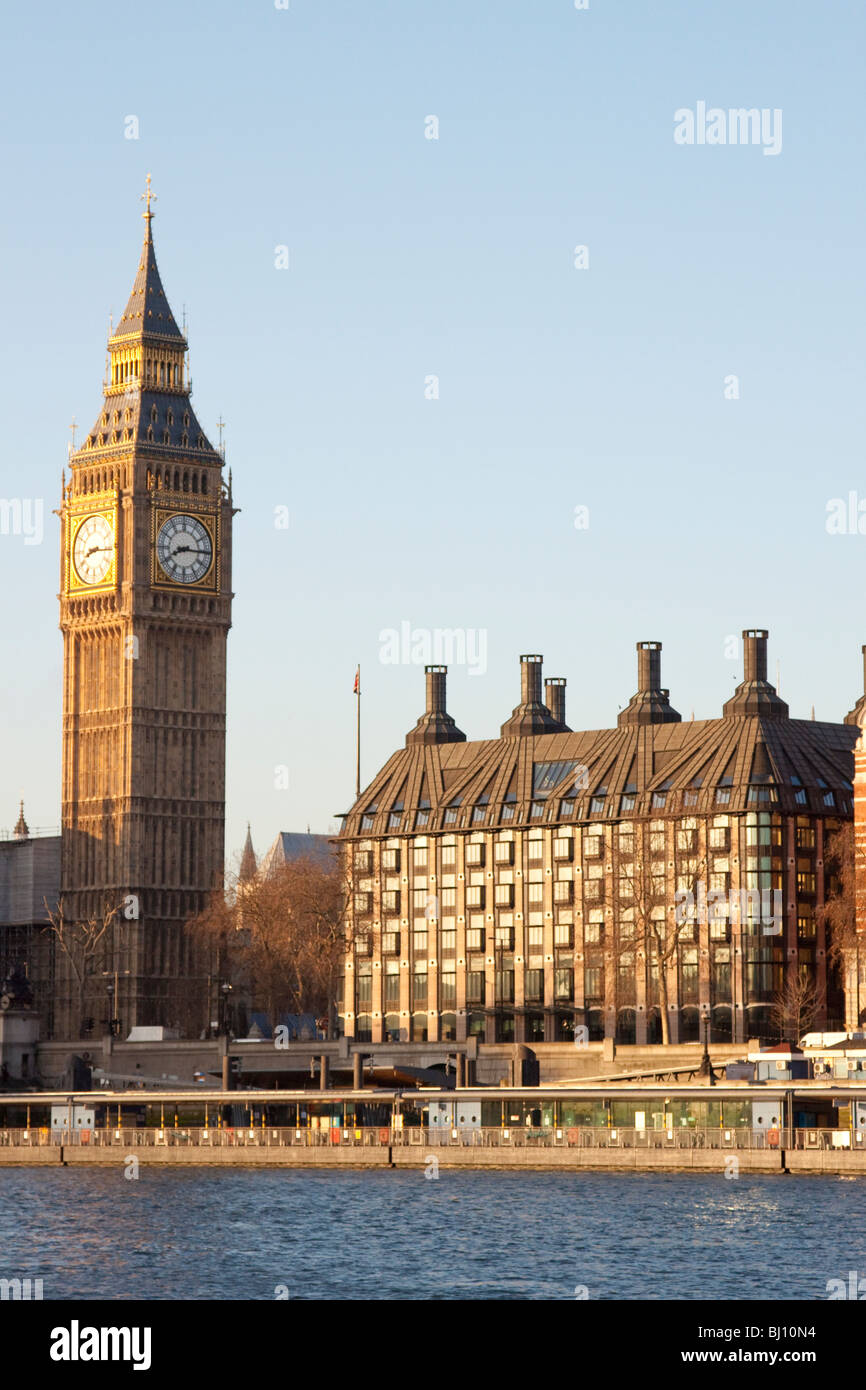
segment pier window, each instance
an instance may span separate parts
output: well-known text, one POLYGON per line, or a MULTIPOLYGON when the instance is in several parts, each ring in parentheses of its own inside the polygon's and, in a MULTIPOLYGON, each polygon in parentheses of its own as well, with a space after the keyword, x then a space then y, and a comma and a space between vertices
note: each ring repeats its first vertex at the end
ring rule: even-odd
POLYGON ((680 954, 680 999, 682 1003, 696 1003, 698 999, 698 947, 681 947, 680 954))
POLYGON ((571 999, 573 995, 573 968, 558 966, 554 971, 554 997, 558 1000, 571 999))
POLYGON ((526 1000, 533 1002, 542 1001, 544 994, 544 969, 534 968, 525 971, 525 984, 524 991, 526 1000))
POLYGON ((485 999, 485 972, 481 970, 470 970, 467 974, 466 980, 467 1002, 471 1004, 483 1004, 485 999))
POLYGON ((387 960, 385 964, 385 1005, 398 1006, 400 1001, 400 986, 399 961, 387 960))

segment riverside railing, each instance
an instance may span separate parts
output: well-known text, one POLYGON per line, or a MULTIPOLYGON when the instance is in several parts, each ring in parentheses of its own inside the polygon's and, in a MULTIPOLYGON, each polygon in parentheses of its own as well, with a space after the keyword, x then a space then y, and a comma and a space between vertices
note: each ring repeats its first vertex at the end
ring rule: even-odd
POLYGON ((789 1137, 785 1130, 761 1130, 748 1127, 689 1127, 643 1130, 626 1127, 577 1126, 532 1128, 526 1127, 372 1126, 293 1127, 261 1125, 242 1127, 165 1126, 161 1127, 117 1127, 70 1130, 40 1127, 0 1129, 0 1147, 72 1146, 105 1149, 165 1148, 356 1147, 479 1148, 568 1149, 708 1150, 841 1149, 866 1150, 866 1130, 795 1128, 789 1137))

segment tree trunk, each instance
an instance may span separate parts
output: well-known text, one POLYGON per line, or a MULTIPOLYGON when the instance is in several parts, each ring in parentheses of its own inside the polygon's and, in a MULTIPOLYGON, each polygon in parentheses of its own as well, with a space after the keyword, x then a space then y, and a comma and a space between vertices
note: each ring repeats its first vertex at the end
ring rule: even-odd
POLYGON ((666 975, 665 963, 661 951, 657 949, 658 979, 658 989, 662 1045, 667 1047, 670 1043, 669 1013, 668 1002, 668 987, 666 975))

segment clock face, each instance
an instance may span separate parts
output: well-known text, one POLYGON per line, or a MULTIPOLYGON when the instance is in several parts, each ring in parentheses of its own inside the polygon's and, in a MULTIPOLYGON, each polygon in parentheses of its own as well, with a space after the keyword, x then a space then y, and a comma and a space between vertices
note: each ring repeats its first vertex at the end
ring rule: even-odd
POLYGON ((82 583, 90 585, 98 584, 103 580, 110 569, 114 554, 114 532, 110 519, 102 514, 96 514, 86 518, 77 529, 73 546, 73 561, 76 573, 82 583))
POLYGON ((166 520, 159 529, 156 543, 157 557, 161 568, 168 578, 177 583, 187 584, 199 581, 209 572, 213 557, 213 546, 210 532, 199 519, 189 515, 175 515, 166 520))

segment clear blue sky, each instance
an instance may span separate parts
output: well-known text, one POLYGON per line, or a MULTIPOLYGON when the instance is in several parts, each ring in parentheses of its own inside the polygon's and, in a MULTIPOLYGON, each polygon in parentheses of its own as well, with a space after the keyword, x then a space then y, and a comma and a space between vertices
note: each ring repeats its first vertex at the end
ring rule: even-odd
POLYGON ((687 0, 594 0, 581 12, 568 0, 293 0, 286 11, 265 0, 151 3, 15 6, 4 15, 2 262, 4 442, 0 496, 45 499, 44 543, 3 535, 2 824, 12 825, 21 793, 32 825, 59 824, 61 712, 57 505, 71 417, 88 430, 100 406, 108 312, 121 313, 138 263, 144 173, 153 172, 159 266, 175 313, 187 305, 195 409, 213 439, 222 412, 236 496, 234 627, 229 639, 227 852, 238 849, 248 817, 260 852, 280 829, 328 831, 353 798, 354 666, 362 663, 365 782, 398 745, 423 708, 422 668, 380 661, 380 632, 399 627, 485 630, 487 672, 451 671, 448 706, 470 739, 494 736, 518 699, 518 654, 542 651, 547 674, 568 676, 568 720, 575 728, 607 726, 635 689, 635 641, 662 639, 664 680, 684 718, 716 716, 742 670, 724 651, 727 637, 755 624, 771 629, 770 663, 796 716, 840 719, 861 691, 866 536, 826 533, 827 501, 854 491, 864 499, 864 8, 860 0, 731 0, 723 6, 687 0), (782 153, 767 157, 760 146, 675 145, 674 112, 698 104, 782 109, 782 153), (589 246, 589 269, 572 265, 577 244, 589 246), (739 377, 740 399, 725 400, 725 377, 739 377), (589 507, 589 529, 574 529, 575 506, 589 507), (274 788, 274 766, 288 766, 288 790, 274 788), (425 378, 437 375, 440 399, 425 400, 425 378), (289 247, 290 269, 274 268, 278 245, 289 247), (291 510, 288 531, 273 526, 279 505, 291 510), (139 139, 125 139, 125 117, 138 117, 139 139), (429 115, 439 117, 439 140, 424 138, 429 115))

